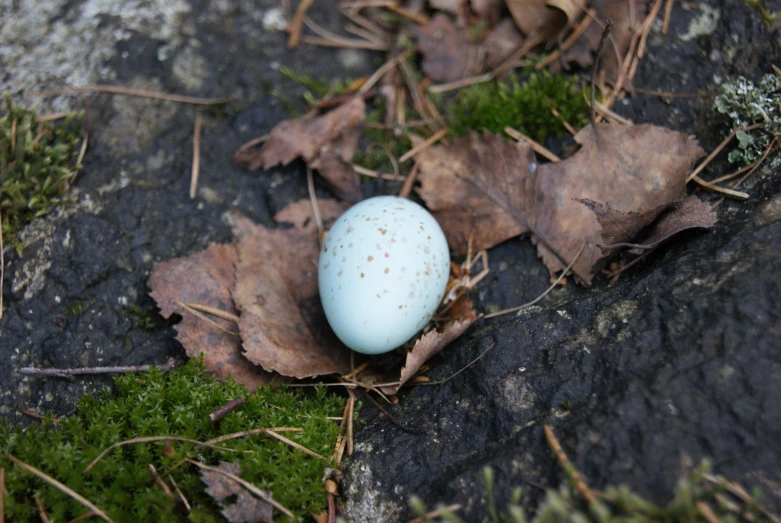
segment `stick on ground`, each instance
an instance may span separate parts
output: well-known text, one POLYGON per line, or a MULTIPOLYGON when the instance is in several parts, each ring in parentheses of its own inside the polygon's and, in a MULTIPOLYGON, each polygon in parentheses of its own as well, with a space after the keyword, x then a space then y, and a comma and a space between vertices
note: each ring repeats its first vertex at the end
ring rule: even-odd
POLYGON ((200 168, 200 139, 202 123, 200 112, 196 112, 195 114, 193 138, 193 154, 190 191, 190 198, 194 199, 196 195, 200 168))

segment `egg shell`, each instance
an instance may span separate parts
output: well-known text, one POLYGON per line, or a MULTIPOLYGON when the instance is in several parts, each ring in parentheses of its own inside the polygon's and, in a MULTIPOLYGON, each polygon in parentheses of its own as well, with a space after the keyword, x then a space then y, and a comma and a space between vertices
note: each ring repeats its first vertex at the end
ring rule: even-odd
POLYGON ((342 342, 355 351, 367 354, 377 354, 389 351, 403 344, 424 327, 436 311, 445 291, 449 275, 450 257, 447 242, 439 225, 431 214, 421 206, 407 199, 391 196, 379 196, 359 202, 338 218, 328 233, 320 252, 318 268, 318 282, 322 305, 330 326, 342 342))

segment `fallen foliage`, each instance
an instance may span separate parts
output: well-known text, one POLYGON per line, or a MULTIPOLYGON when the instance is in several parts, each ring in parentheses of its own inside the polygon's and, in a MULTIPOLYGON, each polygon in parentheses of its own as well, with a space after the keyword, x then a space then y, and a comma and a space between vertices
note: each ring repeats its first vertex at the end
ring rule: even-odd
POLYGON ((418 48, 423 56, 421 67, 424 73, 436 82, 449 82, 478 73, 483 69, 484 50, 481 46, 470 43, 465 29, 459 29, 454 26, 447 15, 439 13, 432 17, 427 24, 414 28, 414 33, 417 39, 418 48))
MULTIPOLYGON (((604 256, 597 246, 604 243, 598 219, 577 199, 586 199, 610 205, 615 209, 646 215, 637 224, 649 225, 667 205, 681 200, 685 193, 685 181, 694 161, 704 153, 693 137, 651 125, 629 126, 602 124, 596 133, 589 125, 574 137, 582 148, 565 161, 538 165, 529 147, 525 143, 513 144, 488 132, 455 139, 449 144, 430 147, 417 156, 422 187, 417 191, 438 219, 454 252, 465 253, 469 236, 473 234, 475 250, 488 248, 525 232, 532 232, 536 240, 539 254, 551 273, 559 272, 575 255, 584 241, 588 244, 573 267, 574 272, 584 283, 590 283, 604 256)), ((630 239, 643 227, 634 227, 630 239)))
MULTIPOLYGON (((205 492, 215 500, 223 510, 221 512, 229 523, 252 523, 260 521, 269 523, 273 521, 272 515, 273 511, 272 507, 269 503, 254 496, 245 488, 235 481, 217 472, 205 469, 201 469, 200 473, 202 481, 207 485, 205 492)), ((235 476, 241 477, 241 470, 238 462, 221 462, 215 468, 235 476)))

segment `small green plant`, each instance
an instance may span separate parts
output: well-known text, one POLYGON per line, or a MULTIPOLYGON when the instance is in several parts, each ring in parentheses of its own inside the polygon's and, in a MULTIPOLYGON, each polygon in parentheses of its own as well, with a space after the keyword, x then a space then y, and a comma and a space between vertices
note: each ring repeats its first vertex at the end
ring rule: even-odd
POLYGON ((338 432, 338 424, 327 417, 341 415, 344 401, 320 387, 309 393, 264 387, 251 394, 243 387, 232 382, 223 383, 205 375, 199 362, 192 360, 178 369, 167 374, 157 369, 145 374, 123 376, 116 380, 116 393, 105 392, 83 398, 76 413, 56 424, 50 421, 24 429, 0 422, 0 468, 4 468, 6 477, 5 516, 12 521, 38 521, 39 515, 34 498, 38 497, 52 521, 67 521, 85 514, 85 508, 53 487, 13 464, 7 456, 12 455, 64 483, 106 512, 115 521, 223 521, 219 507, 204 492, 205 487, 195 466, 181 462, 185 457, 215 466, 221 461, 238 461, 243 479, 271 493, 276 500, 294 512, 298 521, 321 511, 327 502, 321 481, 327 462, 310 456, 261 434, 229 440, 219 444, 239 452, 226 452, 173 440, 131 444, 111 450, 86 473, 85 467, 110 445, 128 439, 149 436, 175 436, 201 441, 258 427, 300 427, 304 431, 283 433, 288 438, 326 457, 330 454, 338 432), (154 482, 148 467, 152 463, 165 480, 168 470, 193 508, 186 516, 176 496, 172 499, 154 482), (245 397, 245 404, 217 422, 210 421, 208 414, 236 397, 245 397))
POLYGON ((588 105, 578 87, 576 79, 561 75, 554 75, 547 71, 531 72, 523 82, 520 75, 514 74, 506 81, 474 85, 462 91, 455 103, 448 111, 449 116, 448 121, 454 135, 466 135, 469 131, 485 129, 494 133, 501 133, 506 126, 513 127, 537 141, 542 141, 549 136, 562 134, 566 132, 560 120, 552 114, 551 109, 557 110, 563 119, 576 128, 580 128, 588 123, 588 105))
POLYGON ((0 118, 0 212, 2 216, 2 234, 6 241, 24 225, 33 219, 45 215, 54 206, 63 204, 65 195, 79 167, 76 163, 78 152, 82 142, 81 127, 82 114, 70 115, 58 123, 36 121, 35 113, 22 108, 12 102, 10 96, 6 95, 4 108, 0 118))
POLYGON ((756 124, 764 124, 761 128, 751 131, 739 131, 736 135, 738 147, 729 152, 729 162, 747 165, 756 161, 760 158, 772 139, 781 136, 781 77, 768 73, 760 81, 758 86, 743 76, 721 85, 719 95, 715 98, 714 106, 717 111, 728 116, 732 121, 734 128, 741 128, 756 124))

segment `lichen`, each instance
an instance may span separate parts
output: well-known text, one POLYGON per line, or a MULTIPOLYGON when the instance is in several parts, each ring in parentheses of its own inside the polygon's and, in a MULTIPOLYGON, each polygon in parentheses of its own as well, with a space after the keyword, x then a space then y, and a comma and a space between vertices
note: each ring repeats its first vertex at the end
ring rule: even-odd
POLYGON ((730 152, 728 158, 731 163, 748 164, 755 162, 760 158, 772 139, 781 135, 781 77, 767 73, 760 81, 758 86, 742 76, 722 85, 714 103, 714 109, 732 119, 733 128, 744 128, 754 124, 763 124, 762 128, 751 131, 737 131, 736 136, 739 146, 730 152))

